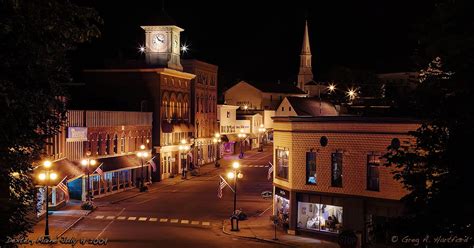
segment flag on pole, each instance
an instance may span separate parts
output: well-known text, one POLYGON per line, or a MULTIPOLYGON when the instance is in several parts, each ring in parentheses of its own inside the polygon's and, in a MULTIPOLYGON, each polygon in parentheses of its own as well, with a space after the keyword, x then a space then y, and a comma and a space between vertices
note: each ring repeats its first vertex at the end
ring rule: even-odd
POLYGON ((223 195, 223 191, 222 191, 227 185, 234 193, 234 190, 226 181, 222 176, 218 176, 220 177, 220 180, 218 188, 218 192, 217 196, 220 198, 222 198, 223 195))
POLYGON ((68 202, 70 198, 69 195, 68 186, 63 182, 66 181, 67 183, 66 177, 67 179, 67 175, 57 186, 60 190, 64 192, 64 197, 65 195, 66 202, 68 202))
POLYGON ((273 167, 272 163, 269 162, 270 166, 268 170, 268 176, 267 177, 269 181, 272 177, 271 175, 273 171, 273 167))
POLYGON ((104 172, 100 167, 105 163, 101 163, 95 170, 92 174, 96 173, 100 175, 101 178, 105 177, 104 176, 104 172))
POLYGON ((156 172, 156 168, 157 170, 156 165, 156 163, 155 165, 154 158, 157 156, 152 157, 149 161, 146 162, 152 166, 153 172, 156 172))

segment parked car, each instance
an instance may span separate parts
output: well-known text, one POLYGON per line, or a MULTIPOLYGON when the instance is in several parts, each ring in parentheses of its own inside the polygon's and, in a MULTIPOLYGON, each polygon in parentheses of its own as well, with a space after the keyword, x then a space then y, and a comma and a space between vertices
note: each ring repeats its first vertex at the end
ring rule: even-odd
POLYGON ((273 194, 271 191, 263 191, 261 194, 262 198, 265 199, 271 199, 273 194))
POLYGON ((236 210, 235 213, 237 216, 239 220, 245 220, 247 219, 247 215, 241 210, 236 210))

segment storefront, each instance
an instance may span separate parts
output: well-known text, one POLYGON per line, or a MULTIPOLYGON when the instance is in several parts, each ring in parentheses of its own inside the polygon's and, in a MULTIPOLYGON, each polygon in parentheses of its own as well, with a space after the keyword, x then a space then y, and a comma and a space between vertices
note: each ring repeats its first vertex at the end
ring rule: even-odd
POLYGON ((289 198, 290 196, 289 191, 276 187, 275 186, 274 203, 274 215, 276 215, 279 221, 285 225, 289 225, 290 204, 290 200, 289 198))
POLYGON ((343 224, 343 207, 323 204, 317 204, 305 202, 298 202, 297 229, 304 229, 312 231, 317 231, 334 233, 338 233, 342 230, 343 224))

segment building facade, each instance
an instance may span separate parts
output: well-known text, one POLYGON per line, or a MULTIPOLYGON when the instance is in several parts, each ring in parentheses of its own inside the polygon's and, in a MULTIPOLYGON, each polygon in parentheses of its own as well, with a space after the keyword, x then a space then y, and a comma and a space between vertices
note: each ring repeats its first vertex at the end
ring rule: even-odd
POLYGON ((217 88, 218 84, 217 79, 218 67, 214 65, 197 60, 182 60, 182 63, 186 72, 196 75, 194 79, 191 80, 191 121, 194 125, 195 129, 194 136, 194 149, 193 164, 200 165, 215 161, 216 157, 216 147, 213 143, 214 134, 219 132, 217 124, 217 88))
POLYGON ((234 154, 236 151, 235 147, 238 140, 237 133, 240 130, 236 129, 237 123, 237 118, 236 111, 240 106, 228 105, 223 105, 217 105, 217 119, 220 133, 221 137, 220 153, 234 154))
POLYGON ((372 118, 352 116, 321 116, 315 117, 291 116, 275 116, 274 121, 274 213, 287 225, 289 234, 306 233, 312 235, 335 237, 342 229, 352 229, 360 232, 364 243, 372 243, 378 235, 384 236, 383 230, 375 228, 389 218, 400 215, 402 208, 400 200, 407 192, 400 183, 394 180, 390 167, 385 167, 381 156, 385 154, 389 145, 406 141, 410 142, 413 138, 408 135, 409 131, 417 130, 418 124, 412 120, 384 118, 372 118))

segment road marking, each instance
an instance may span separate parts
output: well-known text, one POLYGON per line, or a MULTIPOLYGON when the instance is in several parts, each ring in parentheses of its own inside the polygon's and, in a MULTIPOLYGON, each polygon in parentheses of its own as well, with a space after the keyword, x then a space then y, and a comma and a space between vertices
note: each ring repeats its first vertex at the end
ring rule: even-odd
POLYGON ((181 220, 181 224, 189 224, 189 220, 181 220))
POLYGON ((146 221, 147 219, 147 217, 141 217, 137 220, 142 221, 146 221))
POLYGON ((205 226, 209 226, 210 224, 210 222, 202 222, 202 225, 205 226))
POLYGON ((124 220, 127 218, 124 216, 121 216, 117 217, 117 220, 124 220))
POLYGON ((103 219, 105 217, 101 215, 98 216, 96 216, 95 219, 103 219))
POLYGON ((157 220, 157 218, 150 218, 149 221, 152 222, 156 222, 157 220))
POLYGON ((161 222, 167 222, 169 220, 165 218, 161 218, 160 221, 161 222))
POLYGON ((265 167, 263 165, 259 165, 258 167, 265 167))
POLYGON ((173 223, 178 223, 178 219, 171 219, 170 222, 173 223))
POLYGON ((191 224, 194 225, 198 225, 199 223, 199 221, 192 221, 191 224))
POLYGON ((133 220, 133 221, 137 219, 137 217, 128 217, 128 220, 133 220))
MULTIPOLYGON (((115 220, 111 220, 102 230, 96 237, 97 240, 106 230, 115 220)), ((125 208, 121 208, 123 209, 115 216, 119 216, 124 212, 125 208)))
POLYGON ((115 218, 115 216, 107 216, 106 218, 107 220, 111 220, 115 218))

